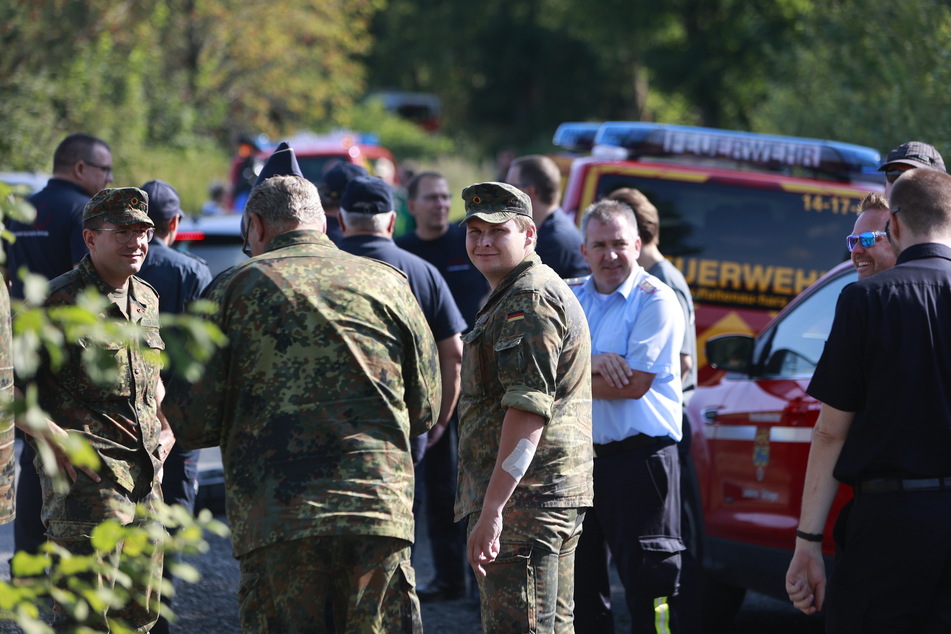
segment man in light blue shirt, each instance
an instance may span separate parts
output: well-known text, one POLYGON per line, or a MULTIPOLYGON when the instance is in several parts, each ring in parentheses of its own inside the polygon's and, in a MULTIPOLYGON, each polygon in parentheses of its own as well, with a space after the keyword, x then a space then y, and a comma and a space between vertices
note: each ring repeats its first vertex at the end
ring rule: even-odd
POLYGON ((680 631, 669 601, 678 588, 681 554, 679 463, 676 444, 682 437, 680 353, 685 327, 683 313, 674 291, 636 264, 641 245, 634 212, 625 204, 606 200, 589 207, 582 220, 584 239, 582 253, 593 274, 573 289, 588 319, 592 340, 592 370, 595 507, 586 517, 576 563, 576 628, 578 632, 613 632, 607 566, 609 550, 625 590, 626 601, 632 620, 632 632, 680 631))

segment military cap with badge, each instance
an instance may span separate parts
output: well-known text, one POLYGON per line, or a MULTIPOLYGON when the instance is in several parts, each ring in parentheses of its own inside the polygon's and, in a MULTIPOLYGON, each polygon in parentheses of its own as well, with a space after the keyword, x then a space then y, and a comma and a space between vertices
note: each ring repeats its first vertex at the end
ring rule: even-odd
POLYGON ((532 210, 531 201, 527 194, 510 184, 497 182, 484 182, 471 185, 465 188, 461 194, 465 202, 466 215, 460 224, 464 224, 470 219, 475 217, 493 224, 503 223, 519 215, 532 218, 532 210))

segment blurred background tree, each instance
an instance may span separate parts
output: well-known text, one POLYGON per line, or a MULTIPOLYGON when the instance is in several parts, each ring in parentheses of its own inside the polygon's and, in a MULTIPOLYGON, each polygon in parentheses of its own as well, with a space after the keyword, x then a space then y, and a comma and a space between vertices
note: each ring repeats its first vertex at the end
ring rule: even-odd
POLYGON ((951 6, 944 0, 897 3, 881 0, 679 0, 660 3, 632 0, 579 3, 568 0, 487 0, 481 4, 435 0, 277 0, 263 5, 229 0, 10 0, 0 6, 0 129, 0 169, 49 169, 52 148, 69 132, 83 130, 107 139, 114 147, 117 183, 131 184, 157 177, 176 184, 190 209, 201 205, 209 182, 223 179, 237 134, 267 133, 275 139, 304 129, 322 133, 338 126, 359 126, 393 145, 399 159, 430 160, 434 156, 463 156, 477 165, 500 149, 551 151, 550 138, 557 124, 567 120, 648 120, 830 138, 867 144, 885 152, 899 142, 918 138, 951 152, 951 113, 944 103, 951 67, 951 6), (387 112, 360 104, 367 92, 386 89, 435 93, 443 103, 442 129, 436 135, 414 135, 387 112))

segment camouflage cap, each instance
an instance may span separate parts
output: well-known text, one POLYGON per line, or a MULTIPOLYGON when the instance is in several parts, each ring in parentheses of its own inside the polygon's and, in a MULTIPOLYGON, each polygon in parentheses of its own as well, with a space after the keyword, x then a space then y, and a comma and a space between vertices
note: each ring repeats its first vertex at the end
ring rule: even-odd
POLYGON ((98 219, 118 225, 127 225, 141 223, 154 226, 154 222, 148 216, 148 194, 139 188, 127 187, 125 188, 110 188, 104 189, 98 193, 85 205, 83 213, 83 222, 93 219, 98 219))
POLYGON ((528 195, 512 185, 498 182, 485 182, 471 185, 463 190, 462 197, 465 202, 466 215, 460 224, 464 224, 471 218, 476 217, 493 224, 503 223, 517 215, 521 215, 532 219, 532 205, 528 195))

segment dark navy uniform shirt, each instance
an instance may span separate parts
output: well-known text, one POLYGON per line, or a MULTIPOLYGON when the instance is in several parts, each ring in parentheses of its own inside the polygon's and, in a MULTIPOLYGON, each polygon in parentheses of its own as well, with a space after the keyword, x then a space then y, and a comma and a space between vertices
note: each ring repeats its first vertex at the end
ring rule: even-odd
POLYGON ((78 185, 59 178, 51 178, 44 189, 26 198, 36 209, 36 217, 31 226, 14 221, 8 222, 8 229, 17 237, 13 244, 5 243, 8 257, 7 265, 11 275, 12 283, 11 296, 17 298, 23 298, 23 286, 17 272, 24 265, 30 272, 41 275, 51 280, 71 270, 88 253, 82 235, 82 215, 84 206, 90 200, 90 195, 78 185))
POLYGON ((397 246, 392 239, 371 235, 346 236, 340 245, 341 249, 352 254, 373 258, 387 263, 403 271, 407 276, 411 289, 419 304, 437 342, 462 332, 466 329, 466 323, 455 303, 446 282, 436 268, 421 258, 397 246))
POLYGON ((538 226, 536 251, 543 263, 554 269, 562 279, 581 277, 590 273, 587 265, 584 260, 580 250, 582 239, 580 232, 561 208, 557 208, 538 226))
POLYGON ((174 250, 156 236, 149 242, 148 253, 144 263, 137 276, 145 280, 155 288, 159 295, 159 309, 161 313, 179 314, 184 312, 189 303, 199 298, 212 279, 210 271, 205 263, 197 257, 174 250))
POLYGON ((936 243, 913 245, 901 253, 895 267, 845 287, 839 297, 833 325, 807 393, 841 411, 856 413, 833 473, 836 479, 850 485, 872 478, 930 478, 951 476, 951 298, 951 248, 936 243))
POLYGON ((489 285, 482 273, 475 268, 468 256, 466 249, 466 231, 464 227, 450 224, 448 231, 440 237, 433 240, 423 240, 414 232, 396 239, 397 246, 424 259, 435 267, 446 281, 458 308, 468 325, 467 331, 475 322, 476 315, 490 292, 489 285))

